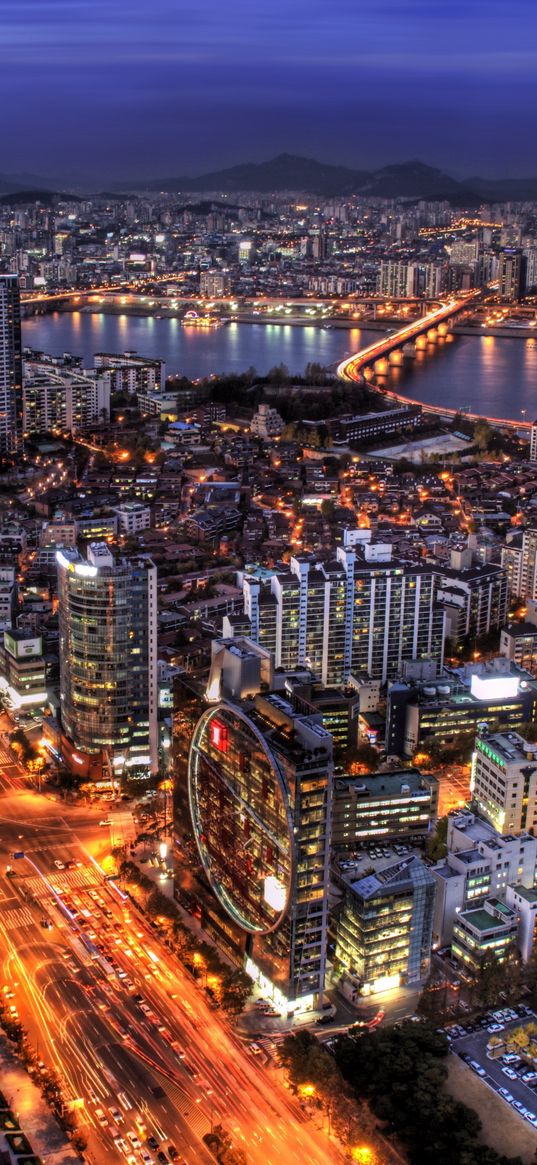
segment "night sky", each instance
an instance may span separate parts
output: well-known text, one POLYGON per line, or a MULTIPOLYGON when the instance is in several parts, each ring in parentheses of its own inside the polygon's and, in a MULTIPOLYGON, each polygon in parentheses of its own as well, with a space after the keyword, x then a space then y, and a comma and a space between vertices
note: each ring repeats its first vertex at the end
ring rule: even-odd
POLYGON ((534 0, 335 0, 127 0, 0 0, 0 103, 2 118, 0 173, 35 173, 71 181, 89 179, 99 184, 107 180, 195 173, 248 160, 262 161, 283 150, 362 168, 418 157, 458 176, 517 176, 537 173, 535 152, 537 109, 537 5, 534 0))

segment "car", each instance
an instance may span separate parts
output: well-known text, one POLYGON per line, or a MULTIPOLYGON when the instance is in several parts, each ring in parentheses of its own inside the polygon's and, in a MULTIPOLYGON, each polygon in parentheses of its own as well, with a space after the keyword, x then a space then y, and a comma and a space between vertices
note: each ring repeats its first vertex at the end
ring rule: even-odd
POLYGON ((457 1054, 464 1062, 469 1063, 471 1062, 471 1056, 467 1053, 461 1050, 460 1049, 457 1053, 457 1054))
POLYGON ((530 1123, 534 1123, 537 1118, 535 1114, 531 1111, 530 1110, 526 1110, 525 1114, 525 1119, 527 1119, 530 1123))
POLYGON ((148 1135, 147 1142, 148 1146, 154 1151, 157 1151, 159 1147, 159 1144, 154 1135, 148 1135))
POLYGON ((102 1128, 108 1127, 109 1122, 102 1108, 96 1108, 95 1115, 98 1121, 102 1128))
POLYGON ((170 1144, 167 1150, 171 1161, 174 1162, 179 1161, 180 1157, 179 1153, 176 1147, 172 1144, 170 1144))
POLYGON ((489 1033, 493 1034, 498 1033, 504 1030, 504 1024, 496 1022, 489 1025, 487 1029, 489 1033))
POLYGON ((41 918, 40 923, 41 927, 45 929, 52 929, 52 922, 47 918, 41 918))
POLYGON ((486 1076, 486 1070, 477 1062, 473 1060, 469 1060, 469 1065, 473 1071, 481 1077, 486 1076))
POLYGON ((160 1149, 157 1153, 157 1159, 160 1165, 169 1165, 169 1159, 165 1152, 160 1149))
POLYGON ((527 1111, 525 1107, 521 1101, 515 1099, 512 1103, 512 1107, 518 1111, 523 1114, 527 1111))
POLYGON ((154 1160, 152 1156, 143 1149, 140 1154, 140 1157, 144 1165, 154 1165, 154 1160))
POLYGON ((507 1053, 503 1055, 502 1054, 501 1059, 502 1063, 507 1064, 513 1064, 519 1062, 519 1057, 514 1053, 507 1053))
POLYGON ((512 1103, 514 1098, 510 1092, 505 1087, 501 1087, 498 1089, 498 1093, 503 1096, 503 1097, 508 1103, 512 1103))
MULTIPOLYGON (((324 1014, 315 1020, 316 1025, 325 1025, 332 1022, 332 1016, 328 1014, 324 1014)), ((278 1013, 264 1013, 267 1014, 274 1015, 278 1013)))
POLYGON ((502 1068, 502 1073, 512 1080, 517 1080, 517 1074, 512 1068, 508 1067, 502 1068))
POLYGON ((116 1124, 124 1123, 124 1116, 117 1107, 112 1105, 113 1106, 108 1106, 109 1112, 111 1113, 112 1117, 116 1124))
POLYGON ((112 820, 111 818, 107 818, 105 819, 101 819, 99 822, 99 826, 102 827, 107 827, 112 825, 112 820))
POLYGON ((137 1151, 142 1149, 142 1145, 140 1140, 138 1136, 135 1132, 128 1132, 127 1136, 133 1148, 137 1150, 137 1151))
POLYGON ((112 1138, 117 1149, 126 1155, 129 1151, 128 1146, 124 1139, 121 1135, 117 1135, 112 1138))
POLYGON ((65 866, 63 862, 58 859, 54 859, 54 866, 59 870, 64 870, 65 866))
POLYGON ((524 1072, 521 1078, 524 1083, 530 1083, 537 1080, 537 1071, 529 1070, 524 1072))

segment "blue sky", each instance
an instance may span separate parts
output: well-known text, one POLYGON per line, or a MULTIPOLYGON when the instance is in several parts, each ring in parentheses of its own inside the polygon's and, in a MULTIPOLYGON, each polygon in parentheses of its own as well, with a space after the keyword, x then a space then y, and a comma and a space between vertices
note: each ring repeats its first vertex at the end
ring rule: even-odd
POLYGON ((523 175, 537 172, 533 158, 537 115, 537 4, 531 0, 353 0, 188 0, 0 0, 0 101, 3 112, 1 172, 30 171, 68 178, 88 176, 94 181, 198 172, 250 159, 260 161, 283 150, 363 168, 418 157, 458 175, 523 175))

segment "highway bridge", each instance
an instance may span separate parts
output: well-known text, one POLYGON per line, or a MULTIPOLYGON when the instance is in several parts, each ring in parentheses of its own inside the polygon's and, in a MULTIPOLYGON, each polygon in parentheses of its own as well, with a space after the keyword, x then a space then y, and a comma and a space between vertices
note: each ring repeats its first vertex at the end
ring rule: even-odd
MULTIPOLYGON (((481 290, 475 290, 457 298, 453 298, 427 313, 418 320, 405 325, 397 331, 385 336, 342 361, 337 368, 337 374, 341 379, 354 382, 366 381, 373 390, 377 389, 385 397, 398 404, 420 405, 424 412, 447 418, 453 418, 461 413, 461 409, 445 407, 424 403, 374 383, 376 376, 386 377, 392 365, 401 366, 406 358, 414 356, 416 350, 423 350, 448 334, 456 317, 468 311, 476 302, 482 294, 481 290)), ((531 422, 501 418, 466 412, 464 416, 471 420, 487 420, 490 424, 520 431, 530 430, 531 422)))

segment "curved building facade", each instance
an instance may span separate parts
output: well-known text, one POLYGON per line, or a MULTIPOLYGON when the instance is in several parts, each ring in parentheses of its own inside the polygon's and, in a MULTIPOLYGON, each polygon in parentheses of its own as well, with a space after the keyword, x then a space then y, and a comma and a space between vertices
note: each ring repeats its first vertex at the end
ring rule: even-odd
POLYGON ((202 864, 216 896, 235 922, 250 933, 270 933, 280 925, 288 907, 292 888, 293 824, 287 788, 283 772, 256 725, 243 711, 230 705, 221 705, 205 711, 196 728, 189 757, 189 797, 195 836, 202 864))
POLYGON ((105 544, 89 544, 87 562, 75 551, 58 551, 59 634, 61 723, 63 731, 75 748, 89 754, 99 752, 108 754, 115 769, 120 771, 125 767, 146 767, 156 772, 157 764, 156 653, 156 568, 150 560, 115 560, 105 544))
POLYGON ((333 771, 331 735, 322 727, 321 716, 299 715, 289 701, 272 692, 234 701, 226 698, 204 708, 189 732, 185 723, 189 745, 186 775, 191 823, 202 866, 212 892, 214 908, 208 907, 207 915, 218 914, 217 932, 235 936, 236 949, 242 949, 247 970, 282 1008, 290 1002, 310 1000, 322 993, 325 975, 329 874, 329 829, 333 771))

